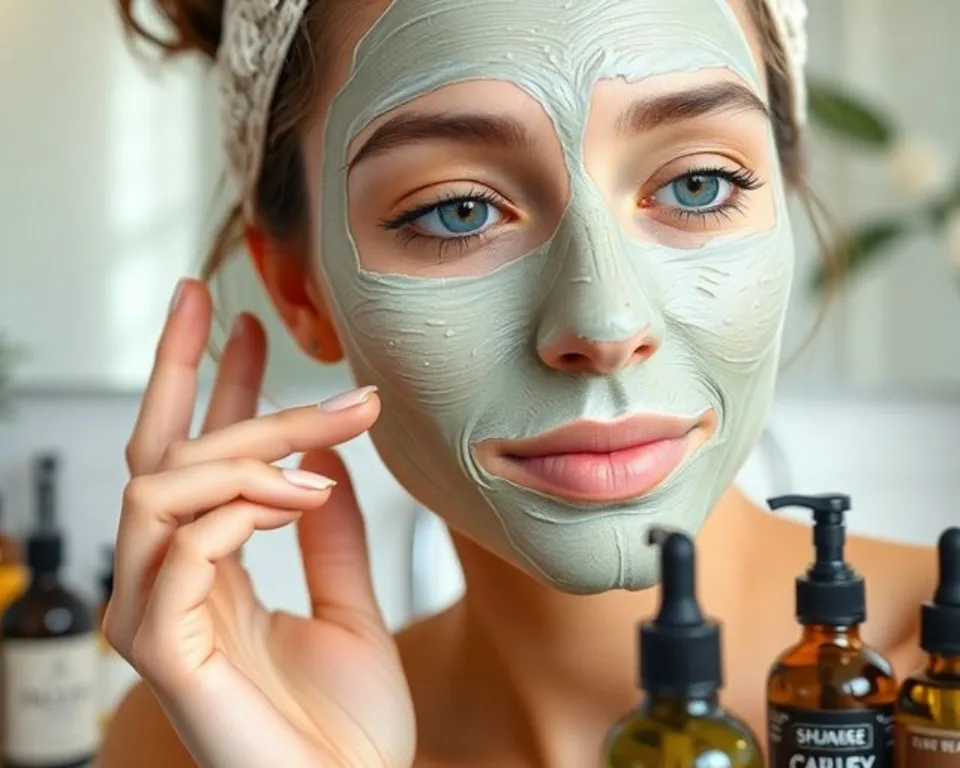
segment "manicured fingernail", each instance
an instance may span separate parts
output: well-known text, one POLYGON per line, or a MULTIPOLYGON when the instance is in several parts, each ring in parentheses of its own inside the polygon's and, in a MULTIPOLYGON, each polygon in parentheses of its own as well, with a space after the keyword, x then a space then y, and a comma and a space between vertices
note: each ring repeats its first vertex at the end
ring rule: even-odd
POLYGON ((336 485, 336 482, 328 478, 318 474, 298 469, 283 469, 282 473, 286 480, 293 485, 310 490, 326 490, 336 485))
POLYGON ((238 314, 233 320, 230 327, 229 336, 230 339, 235 339, 239 337, 243 334, 245 326, 245 316, 242 314, 238 314))
POLYGON ((172 315, 177 309, 182 300, 185 286, 185 280, 181 279, 178 283, 171 298, 168 313, 172 315))
POLYGON ((330 412, 342 411, 365 403, 377 390, 377 386, 366 386, 339 394, 320 403, 318 407, 323 411, 330 412))

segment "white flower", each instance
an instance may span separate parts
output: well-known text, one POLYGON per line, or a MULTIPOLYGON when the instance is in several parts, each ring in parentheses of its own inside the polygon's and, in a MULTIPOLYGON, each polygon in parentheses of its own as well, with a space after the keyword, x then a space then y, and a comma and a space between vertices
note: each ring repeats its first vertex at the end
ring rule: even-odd
POLYGON ((947 220, 945 228, 945 236, 948 256, 951 264, 956 271, 960 274, 960 208, 955 209, 957 210, 952 211, 947 220))
POLYGON ((952 161, 948 154, 937 146, 916 137, 908 137, 896 143, 889 156, 889 166, 894 185, 899 193, 910 201, 927 201, 947 192, 950 188, 954 178, 952 161))

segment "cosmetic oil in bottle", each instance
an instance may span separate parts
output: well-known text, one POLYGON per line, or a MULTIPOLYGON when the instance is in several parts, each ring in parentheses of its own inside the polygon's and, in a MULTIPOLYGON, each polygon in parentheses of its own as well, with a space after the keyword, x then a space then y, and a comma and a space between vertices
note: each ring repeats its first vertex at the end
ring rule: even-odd
POLYGON ((763 768, 762 755, 755 736, 749 727, 720 707, 719 692, 722 686, 721 638, 719 625, 703 616, 697 599, 695 585, 695 546, 685 534, 653 531, 650 544, 661 543, 661 605, 656 619, 640 626, 640 686, 646 697, 639 707, 620 721, 610 732, 604 747, 602 768, 763 768))
POLYGON ((926 667, 905 680, 901 688, 896 714, 897 768, 960 768, 960 528, 951 528, 943 533, 938 543, 939 583, 933 599, 923 605, 921 613, 921 647, 929 655, 926 667))
POLYGON ((86 768, 92 764, 99 741, 97 722, 97 641, 92 612, 84 601, 61 583, 60 572, 64 554, 63 538, 56 526, 56 481, 58 465, 56 456, 44 455, 35 464, 38 521, 27 541, 27 565, 31 572, 31 583, 23 595, 9 607, 2 621, 2 642, 0 648, 3 676, 2 700, 3 710, 3 768, 86 768))
POLYGON ((815 561, 796 582, 796 616, 803 629, 800 642, 783 653, 773 665, 768 678, 767 692, 770 768, 890 768, 893 764, 893 716, 898 687, 889 661, 861 639, 860 628, 866 617, 864 579, 845 562, 845 514, 850 508, 850 498, 843 495, 828 494, 819 496, 786 496, 768 500, 772 510, 790 506, 809 508, 813 513, 815 561))

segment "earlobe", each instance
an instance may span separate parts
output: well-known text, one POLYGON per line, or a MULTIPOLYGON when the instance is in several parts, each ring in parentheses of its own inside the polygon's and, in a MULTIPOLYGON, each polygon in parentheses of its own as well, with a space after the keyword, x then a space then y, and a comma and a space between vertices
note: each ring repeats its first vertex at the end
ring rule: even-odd
POLYGON ((259 227, 248 226, 244 234, 245 243, 253 266, 281 318, 300 347, 306 354, 324 363, 336 363, 343 359, 342 347, 337 333, 326 307, 310 288, 306 261, 294 249, 286 250, 271 242, 259 227))

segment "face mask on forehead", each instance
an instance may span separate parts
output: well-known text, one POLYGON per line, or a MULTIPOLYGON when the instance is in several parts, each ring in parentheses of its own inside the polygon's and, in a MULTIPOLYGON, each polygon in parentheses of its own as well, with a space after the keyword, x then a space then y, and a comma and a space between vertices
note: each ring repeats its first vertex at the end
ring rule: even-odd
POLYGON ((358 381, 379 385, 384 409, 372 437, 391 470, 414 495, 444 517, 452 528, 516 565, 566 591, 586 593, 621 587, 642 589, 655 583, 656 557, 644 534, 653 523, 695 533, 738 471, 763 428, 778 365, 780 332, 792 274, 793 247, 780 178, 771 178, 776 210, 775 224, 765 232, 716 238, 693 250, 640 241, 626 233, 586 171, 582 150, 593 92, 605 78, 635 82, 664 74, 725 67, 762 98, 760 79, 744 35, 725 0, 441 0, 395 0, 357 47, 351 76, 334 101, 326 124, 318 251, 343 341, 358 381), (511 82, 537 101, 552 122, 563 150, 570 187, 567 209, 552 237, 532 252, 484 275, 443 279, 375 273, 362 269, 348 223, 346 167, 350 142, 378 116, 446 85, 479 79, 511 82), (484 440, 532 437, 577 419, 608 421, 642 413, 694 417, 709 412, 717 418, 709 440, 652 492, 626 502, 578 505, 518 486, 491 473, 478 463, 473 449, 484 440), (643 328, 653 329, 663 341, 650 359, 606 375, 569 375, 545 366, 537 354, 538 343, 564 334, 593 342, 624 342, 643 328))

